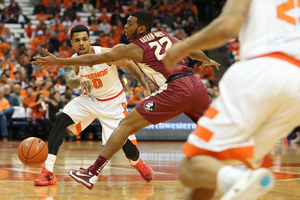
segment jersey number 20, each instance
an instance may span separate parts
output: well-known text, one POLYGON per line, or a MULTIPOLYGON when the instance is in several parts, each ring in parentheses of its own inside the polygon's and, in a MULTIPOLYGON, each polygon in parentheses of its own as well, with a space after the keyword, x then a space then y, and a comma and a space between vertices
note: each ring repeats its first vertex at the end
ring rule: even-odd
POLYGON ((149 44, 152 49, 155 45, 156 47, 156 49, 154 53, 156 57, 158 60, 162 60, 163 59, 165 55, 168 50, 172 45, 172 43, 168 37, 164 37, 159 40, 154 42, 149 43, 149 44), (166 41, 167 43, 165 49, 165 53, 161 54, 160 54, 162 47, 162 46, 166 41))

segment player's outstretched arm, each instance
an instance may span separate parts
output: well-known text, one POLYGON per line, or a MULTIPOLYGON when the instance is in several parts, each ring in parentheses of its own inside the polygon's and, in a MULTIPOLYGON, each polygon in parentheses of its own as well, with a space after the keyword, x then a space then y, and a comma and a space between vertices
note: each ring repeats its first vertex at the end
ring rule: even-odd
POLYGON ((205 50, 213 49, 221 46, 227 43, 231 39, 237 36, 240 29, 246 18, 250 6, 251 0, 227 0, 223 8, 222 13, 214 21, 197 33, 196 33, 182 42, 181 43, 177 43, 170 48, 167 53, 163 60, 166 68, 170 70, 179 68, 175 65, 181 60, 192 52, 196 51, 200 49, 205 50))
POLYGON ((87 54, 69 58, 58 58, 46 50, 46 52, 48 56, 44 57, 34 57, 35 61, 31 62, 37 66, 38 67, 44 68, 50 66, 90 66, 98 64, 114 62, 124 58, 128 58, 130 59, 134 58, 134 54, 133 53, 134 49, 131 47, 135 47, 132 45, 128 45, 120 44, 122 45, 118 45, 111 49, 112 50, 107 52, 96 54, 87 54))

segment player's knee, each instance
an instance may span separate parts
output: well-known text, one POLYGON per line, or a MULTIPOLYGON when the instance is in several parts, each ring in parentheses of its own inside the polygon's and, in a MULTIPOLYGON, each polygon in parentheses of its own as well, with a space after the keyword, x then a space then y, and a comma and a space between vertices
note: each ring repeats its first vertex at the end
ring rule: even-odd
POLYGON ((122 119, 119 124, 118 129, 122 129, 123 132, 128 134, 128 136, 136 132, 136 131, 133 124, 129 122, 129 119, 128 121, 126 117, 122 119))

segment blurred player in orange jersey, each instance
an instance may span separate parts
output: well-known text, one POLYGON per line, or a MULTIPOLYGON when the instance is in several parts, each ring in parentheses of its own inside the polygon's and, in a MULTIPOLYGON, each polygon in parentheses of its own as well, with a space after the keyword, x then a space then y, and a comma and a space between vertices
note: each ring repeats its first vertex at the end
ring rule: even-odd
POLYGON ((182 163, 180 175, 182 183, 187 187, 185 199, 199 199, 206 200, 211 199, 216 188, 226 193, 220 200, 254 200, 270 191, 274 184, 274 177, 271 171, 260 167, 270 167, 271 161, 268 155, 278 140, 287 136, 300 122, 300 39, 299 6, 293 0, 287 1, 259 0, 227 0, 222 12, 219 17, 206 27, 183 42, 170 48, 163 61, 169 70, 178 69, 176 63, 189 53, 199 49, 206 50, 216 48, 226 44, 229 39, 239 36, 241 44, 240 55, 240 61, 231 66, 224 75, 219 84, 220 94, 212 103, 204 116, 199 119, 197 128, 188 138, 187 143, 183 146, 183 151, 186 156, 182 163), (227 164, 244 163, 251 168, 261 168, 256 170, 240 170, 227 164))

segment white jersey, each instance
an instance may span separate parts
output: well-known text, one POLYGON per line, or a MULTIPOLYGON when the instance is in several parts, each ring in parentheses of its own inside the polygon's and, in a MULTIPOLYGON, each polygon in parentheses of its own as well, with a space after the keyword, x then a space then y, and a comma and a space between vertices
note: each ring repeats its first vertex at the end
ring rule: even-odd
MULTIPOLYGON (((107 99, 113 97, 117 95, 121 92, 123 88, 118 76, 117 66, 113 65, 110 66, 106 64, 99 64, 97 65, 93 65, 92 67, 86 66, 80 66, 78 76, 82 77, 86 77, 92 80, 94 86, 91 91, 91 95, 98 99, 107 99)), ((95 54, 100 53, 101 53, 101 47, 95 46, 93 46, 95 53, 95 54)), ((75 54, 71 57, 77 56, 77 54, 75 54)))
POLYGON ((240 37, 241 47, 240 52, 241 60, 247 59, 276 52, 280 52, 300 60, 300 6, 297 0, 252 0, 247 18, 240 32, 240 37))

